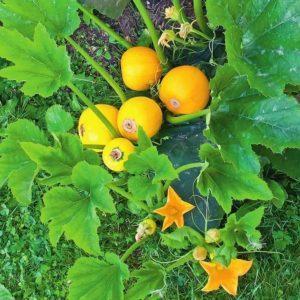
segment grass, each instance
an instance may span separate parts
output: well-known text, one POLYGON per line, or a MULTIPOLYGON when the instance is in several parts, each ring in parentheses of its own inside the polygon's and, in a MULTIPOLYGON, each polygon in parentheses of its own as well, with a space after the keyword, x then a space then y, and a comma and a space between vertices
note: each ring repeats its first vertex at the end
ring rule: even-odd
MULTIPOLYGON (((28 299, 32 300, 49 299, 66 299, 69 284, 66 279, 67 271, 77 258, 85 254, 72 243, 62 239, 59 243, 57 248, 53 248, 48 241, 47 232, 47 227, 40 222, 40 212, 43 190, 39 185, 34 188, 33 204, 27 207, 22 207, 15 202, 7 188, 1 188, 0 195, 0 282, 10 290, 16 299, 28 299)), ((261 229, 263 236, 263 250, 270 253, 259 253, 245 256, 254 258, 254 266, 246 276, 240 279, 239 296, 235 299, 300 299, 299 246, 300 227, 299 218, 300 185, 291 184, 287 179, 283 178, 289 187, 289 198, 284 207, 279 210, 269 206, 262 224, 261 229)), ((43 116, 48 107, 55 103, 63 105, 67 110, 71 111, 76 120, 82 109, 77 98, 64 89, 48 99, 37 97, 30 99, 19 92, 17 84, 0 79, 0 134, 2 134, 7 124, 20 118, 28 118, 34 120, 41 128, 45 126, 43 116)), ((169 275, 165 287, 160 294, 165 300, 218 299, 233 299, 221 290, 207 295, 200 291, 208 278, 198 264, 188 264, 183 267, 172 271, 169 275)), ((139 216, 133 216, 128 210, 122 199, 117 199, 119 211, 118 215, 108 217, 104 215, 100 216, 102 224, 100 235, 102 250, 122 254, 134 240, 135 231, 139 220, 139 216)), ((79 56, 73 53, 72 65, 77 79, 75 83, 95 102, 117 103, 118 100, 106 83, 90 69, 79 56)), ((160 246, 159 235, 145 243, 143 250, 139 250, 127 261, 132 269, 139 266, 141 262, 150 259, 160 262, 171 262, 177 259, 183 253, 160 246)), ((109 62, 112 57, 119 57, 121 53, 117 50, 107 57, 109 62)), ((110 71, 114 74, 119 66, 110 64, 110 71)), ((103 53, 99 50, 94 53, 96 57, 103 58, 103 53)), ((184 55, 186 49, 175 49, 184 55)), ((100 49, 104 46, 99 42, 96 46, 100 49)), ((200 57, 195 52, 195 61, 200 57)), ((83 37, 79 34, 78 38, 84 41, 83 37)))

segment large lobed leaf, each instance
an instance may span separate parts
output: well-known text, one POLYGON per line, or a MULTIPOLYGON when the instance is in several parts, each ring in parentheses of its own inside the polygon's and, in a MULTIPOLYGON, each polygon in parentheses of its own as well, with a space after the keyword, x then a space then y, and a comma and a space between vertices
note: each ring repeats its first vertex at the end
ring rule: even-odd
POLYGON ((59 145, 52 147, 29 142, 20 143, 22 148, 31 160, 37 164, 41 170, 46 171, 49 175, 48 177, 44 177, 40 182, 43 184, 51 186, 57 184, 65 185, 73 183, 71 177, 73 169, 78 162, 82 161, 86 161, 91 164, 99 165, 99 159, 97 154, 91 150, 84 150, 79 137, 71 134, 66 133, 58 136, 59 145))
POLYGON ((107 0, 80 0, 80 1, 90 8, 98 10, 101 13, 111 18, 115 19, 121 16, 124 10, 128 4, 129 4, 130 0, 119 0, 115 1, 107 0))
POLYGON ((211 193, 216 199, 219 204, 226 213, 230 213, 233 200, 242 200, 246 199, 257 200, 271 200, 273 196, 272 193, 265 182, 255 174, 236 169, 233 164, 224 161, 218 149, 214 148, 209 144, 203 144, 200 149, 200 157, 208 163, 201 171, 198 181, 198 187, 203 195, 208 195, 211 193))
POLYGON ((105 260, 101 260, 94 258, 83 257, 78 259, 68 273, 68 279, 71 281, 70 292, 68 299, 73 300, 124 300, 124 285, 123 281, 129 277, 129 273, 128 266, 121 261, 114 253, 106 253, 105 260))
POLYGON ((166 270, 159 264, 151 261, 147 261, 149 262, 144 263, 141 269, 137 270, 132 273, 131 277, 137 278, 137 282, 129 289, 125 296, 125 300, 144 300, 147 296, 153 294, 151 293, 157 292, 165 286, 166 270))
POLYGON ((30 96, 38 94, 44 97, 50 96, 61 87, 66 85, 72 78, 72 72, 70 68, 70 59, 64 46, 57 46, 55 42, 49 35, 44 25, 38 24, 35 29, 33 41, 27 38, 15 30, 10 30, 4 27, 0 27, 0 56, 12 62, 14 65, 0 70, 0 77, 2 77, 19 82, 25 82, 22 88, 23 93, 30 96))
POLYGON ((45 206, 42 209, 42 221, 49 224, 49 233, 51 243, 55 246, 63 233, 65 233, 66 238, 74 241, 76 245, 80 247, 88 253, 96 255, 100 255, 99 240, 97 230, 100 224, 96 211, 97 208, 104 212, 111 213, 115 213, 116 210, 112 198, 106 185, 112 182, 113 178, 106 170, 99 166, 90 165, 86 162, 80 162, 74 167, 72 175, 72 182, 77 189, 66 187, 56 187, 47 192, 44 196, 44 202, 45 206))
POLYGON ((228 64, 219 68, 216 76, 211 83, 213 98, 211 109, 210 121, 208 125, 207 136, 214 142, 219 145, 222 156, 225 160, 234 164, 238 170, 252 172, 258 174, 260 170, 260 165, 258 157, 251 146, 259 144, 270 148, 273 152, 280 153, 286 148, 300 148, 300 105, 294 98, 283 94, 275 97, 265 97, 255 90, 250 88, 248 84, 245 76, 238 75, 228 64))
POLYGON ((22 148, 20 144, 26 142, 42 144, 45 148, 49 143, 44 133, 30 121, 23 119, 9 125, 6 132, 8 136, 0 143, 0 187, 7 182, 13 194, 17 201, 27 206, 31 202, 32 194, 31 190, 32 190, 33 181, 38 172, 38 167, 36 163, 32 161, 22 148))
POLYGON ((79 27, 80 21, 77 10, 78 6, 76 0, 3 0, 4 3, 0 3, 0 19, 6 28, 15 29, 25 36, 31 38, 34 36, 35 28, 39 22, 43 24, 52 37, 67 37, 72 34, 79 27))
POLYGON ((1 284, 0 285, 0 299, 3 300, 12 300, 14 299, 9 291, 1 284))
POLYGON ((281 94, 287 83, 298 85, 300 82, 300 37, 299 33, 300 11, 299 0, 208 0, 207 5, 208 17, 211 24, 215 27, 221 24, 226 30, 225 34, 226 40, 226 47, 229 63, 237 70, 239 74, 247 75, 251 87, 255 88, 267 96, 277 96, 281 94))

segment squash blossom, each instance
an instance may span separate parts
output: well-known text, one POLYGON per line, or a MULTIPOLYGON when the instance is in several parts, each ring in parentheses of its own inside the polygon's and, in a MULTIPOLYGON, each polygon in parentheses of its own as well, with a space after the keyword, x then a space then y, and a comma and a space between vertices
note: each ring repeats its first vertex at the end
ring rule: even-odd
POLYGON ((193 28, 193 27, 190 23, 186 22, 186 23, 181 24, 180 31, 179 30, 179 35, 182 39, 186 39, 188 35, 192 32, 193 28))
POLYGON ((198 246, 193 250, 193 258, 198 261, 202 261, 206 259, 208 251, 207 253, 207 251, 204 247, 198 246))
POLYGON ((180 228, 184 226, 184 219, 183 215, 188 212, 195 208, 195 206, 189 203, 182 200, 172 187, 169 187, 168 192, 166 205, 160 208, 155 210, 154 212, 165 217, 163 224, 162 231, 163 231, 169 227, 174 223, 176 224, 178 228, 180 228))
POLYGON ((158 44, 164 47, 170 48, 171 46, 170 47, 169 43, 174 41, 176 37, 176 34, 171 30, 165 30, 161 35, 158 41, 158 44))
POLYGON ((218 229, 214 228, 212 229, 208 229, 210 230, 206 231, 205 236, 205 242, 210 244, 211 243, 215 243, 219 242, 221 237, 220 232, 218 229))
POLYGON ((179 21, 180 19, 179 11, 177 10, 175 6, 172 6, 165 9, 165 19, 171 19, 175 21, 179 21))
POLYGON ((200 261, 200 264, 209 276, 206 286, 201 290, 207 292, 218 290, 222 286, 226 292, 234 296, 238 295, 237 294, 238 282, 238 277, 245 275, 249 271, 251 267, 253 262, 239 259, 232 259, 230 265, 226 267, 219 263, 200 261))

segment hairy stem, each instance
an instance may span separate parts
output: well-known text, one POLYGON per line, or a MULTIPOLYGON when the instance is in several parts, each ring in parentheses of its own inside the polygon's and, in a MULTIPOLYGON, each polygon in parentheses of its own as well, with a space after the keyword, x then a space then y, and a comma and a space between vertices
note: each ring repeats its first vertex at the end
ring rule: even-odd
POLYGON ((144 203, 140 201, 136 201, 131 194, 127 192, 122 188, 113 184, 109 184, 107 187, 111 189, 113 191, 117 193, 128 200, 134 202, 144 210, 149 213, 151 212, 148 206, 144 203))
POLYGON ((208 41, 212 40, 211 39, 211 37, 210 37, 206 34, 200 31, 193 28, 191 32, 207 40, 208 41))
POLYGON ((200 43, 202 42, 195 43, 189 42, 178 37, 176 37, 175 36, 174 41, 179 43, 185 46, 190 47, 200 47, 202 49, 206 47, 206 44, 204 43, 200 43))
POLYGON ((169 272, 174 269, 192 260, 193 260, 193 258, 192 251, 189 252, 185 255, 183 256, 173 263, 166 268, 166 272, 169 272))
POLYGON ((70 81, 67 86, 82 100, 82 102, 86 104, 95 114, 101 121, 106 127, 109 130, 113 137, 118 137, 119 135, 115 128, 113 126, 107 118, 100 112, 94 104, 72 83, 70 81))
POLYGON ((147 237, 146 237, 141 240, 134 243, 128 248, 121 258, 121 261, 124 262, 125 262, 128 257, 138 248, 147 240, 147 237))
POLYGON ((90 18, 98 27, 104 31, 110 36, 114 39, 121 45, 125 48, 128 49, 132 47, 132 46, 129 42, 114 31, 111 27, 101 20, 88 10, 78 3, 79 10, 80 9, 83 13, 83 14, 90 18))
MULTIPOLYGON (((178 175, 181 173, 190 169, 196 168, 200 168, 204 166, 205 164, 206 163, 197 162, 196 163, 192 163, 181 166, 180 167, 176 169, 176 171, 178 175)), ((166 181, 164 185, 164 191, 166 191, 170 185, 172 181, 166 181)))
POLYGON ((91 57, 85 50, 70 37, 67 37, 66 40, 79 52, 94 69, 103 77, 114 90, 119 97, 123 104, 126 100, 126 96, 124 92, 119 85, 108 72, 91 57))
POLYGON ((180 124, 185 122, 190 121, 199 117, 200 117, 204 116, 208 114, 210 110, 208 109, 204 109, 192 114, 183 115, 179 116, 173 116, 172 114, 168 113, 167 112, 166 119, 167 121, 172 124, 180 124))
POLYGON ((193 0, 194 10, 195 16, 198 24, 201 31, 207 34, 211 33, 210 32, 204 15, 202 3, 202 0, 193 0))
POLYGON ((168 62, 168 61, 163 51, 162 47, 158 44, 159 38, 158 32, 156 30, 147 10, 141 0, 133 0, 134 3, 142 17, 151 37, 153 44, 154 47, 157 54, 162 65, 167 66, 168 62))
POLYGON ((176 9, 179 13, 180 21, 179 19, 180 23, 182 23, 188 22, 188 19, 181 5, 181 4, 180 0, 172 0, 172 2, 176 9))

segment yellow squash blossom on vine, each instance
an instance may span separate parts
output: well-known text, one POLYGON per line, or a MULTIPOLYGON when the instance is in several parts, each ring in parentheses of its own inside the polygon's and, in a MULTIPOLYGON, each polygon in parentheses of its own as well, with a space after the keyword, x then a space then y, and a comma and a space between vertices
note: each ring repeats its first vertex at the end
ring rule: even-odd
POLYGON ((208 281, 206 286, 201 290, 207 292, 218 290, 222 286, 226 292, 236 297, 237 293, 238 281, 238 277, 245 275, 249 271, 251 267, 253 262, 240 259, 232 259, 230 265, 226 267, 219 263, 200 261, 200 264, 207 273, 208 273, 209 277, 208 281))
POLYGON ((169 227, 174 223, 176 224, 178 228, 180 228, 184 226, 184 219, 183 215, 188 212, 192 210, 195 206, 189 203, 182 200, 172 187, 169 187, 168 192, 166 205, 160 208, 155 210, 154 212, 160 215, 165 217, 163 224, 162 231, 163 231, 169 227))

